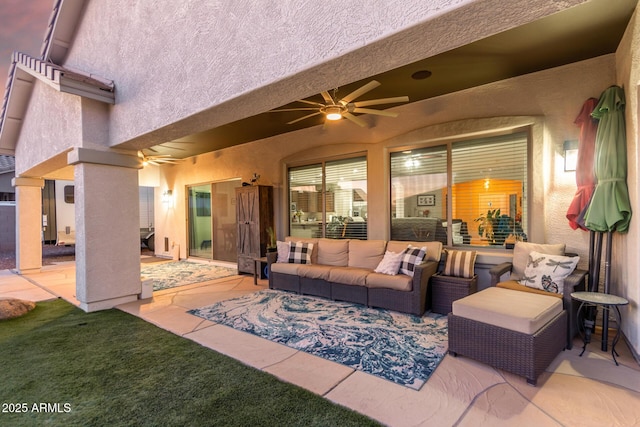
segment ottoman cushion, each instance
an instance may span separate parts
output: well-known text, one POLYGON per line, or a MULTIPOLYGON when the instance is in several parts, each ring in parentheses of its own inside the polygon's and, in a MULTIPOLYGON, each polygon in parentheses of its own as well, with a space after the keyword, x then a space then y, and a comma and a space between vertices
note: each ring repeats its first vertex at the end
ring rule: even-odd
POLYGON ((531 335, 537 331, 563 311, 562 301, 555 297, 499 288, 491 287, 453 302, 452 311, 454 315, 531 335))

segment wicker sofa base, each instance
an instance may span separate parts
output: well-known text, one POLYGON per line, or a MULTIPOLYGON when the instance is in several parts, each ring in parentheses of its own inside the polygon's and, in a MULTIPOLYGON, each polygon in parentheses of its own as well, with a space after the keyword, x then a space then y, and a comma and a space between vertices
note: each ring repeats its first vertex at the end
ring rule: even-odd
POLYGON ((315 279, 300 277, 300 293, 305 295, 309 295, 321 297, 326 298, 331 298, 331 288, 328 282, 324 280, 320 279, 315 279))
POLYGON ((300 284, 299 277, 292 275, 273 272, 270 272, 270 284, 272 289, 275 289, 289 291, 300 293, 300 284))
POLYGON ((331 281, 331 297, 333 300, 353 302, 358 304, 367 305, 368 303, 368 289, 363 286, 358 286, 336 283, 331 281))
POLYGON ((448 317, 449 353, 454 356, 460 355, 468 357, 506 371, 525 377, 528 383, 535 386, 540 375, 550 364, 557 355, 566 347, 567 311, 563 311, 532 335, 514 331, 462 317, 449 313, 448 317))

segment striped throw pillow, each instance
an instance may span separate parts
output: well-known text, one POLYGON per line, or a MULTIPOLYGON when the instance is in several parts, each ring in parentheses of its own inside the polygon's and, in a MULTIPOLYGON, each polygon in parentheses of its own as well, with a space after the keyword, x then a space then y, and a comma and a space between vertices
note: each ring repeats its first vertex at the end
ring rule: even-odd
POLYGON ((477 253, 474 251, 447 250, 447 255, 445 267, 443 273, 443 275, 456 277, 471 278, 475 275, 474 267, 477 253))

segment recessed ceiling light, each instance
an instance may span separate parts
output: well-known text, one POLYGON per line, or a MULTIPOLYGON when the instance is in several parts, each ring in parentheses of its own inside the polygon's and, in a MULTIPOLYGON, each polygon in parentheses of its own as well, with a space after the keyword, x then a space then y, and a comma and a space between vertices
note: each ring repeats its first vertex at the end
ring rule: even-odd
POLYGON ((429 78, 432 74, 430 71, 426 70, 420 70, 415 72, 410 76, 414 79, 417 80, 421 80, 429 78))

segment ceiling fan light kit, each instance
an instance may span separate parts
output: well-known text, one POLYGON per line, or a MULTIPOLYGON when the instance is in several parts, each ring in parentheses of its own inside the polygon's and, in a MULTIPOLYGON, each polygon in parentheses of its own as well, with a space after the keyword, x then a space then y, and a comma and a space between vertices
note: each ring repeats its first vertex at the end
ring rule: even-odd
POLYGON ((361 96, 380 85, 378 81, 373 80, 357 89, 339 100, 335 100, 335 89, 333 97, 327 90, 320 93, 326 103, 323 103, 305 100, 296 101, 314 106, 312 107, 281 109, 270 110, 270 112, 309 111, 314 111, 304 116, 288 122, 287 124, 293 124, 306 119, 319 115, 324 114, 326 120, 331 121, 339 120, 345 118, 362 127, 366 126, 366 122, 353 114, 368 114, 392 117, 397 117, 398 113, 368 108, 362 108, 376 105, 409 102, 409 96, 402 96, 380 99, 352 102, 357 98, 361 96))

